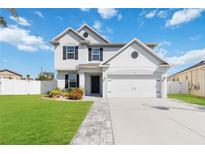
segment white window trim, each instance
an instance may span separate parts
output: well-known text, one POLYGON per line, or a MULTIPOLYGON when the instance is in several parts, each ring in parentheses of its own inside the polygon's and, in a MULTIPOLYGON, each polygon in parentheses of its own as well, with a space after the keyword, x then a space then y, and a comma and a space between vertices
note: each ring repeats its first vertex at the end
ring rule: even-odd
POLYGON ((100 61, 100 52, 100 48, 92 48, 91 51, 91 60, 94 61, 100 61), (93 55, 97 55, 99 58, 98 60, 93 60, 93 55), (94 53, 93 54, 93 50, 95 50, 98 49, 99 53, 98 54, 94 53))
POLYGON ((66 59, 73 60, 71 59, 75 60, 75 54, 76 51, 75 46, 71 45, 67 45, 69 46, 66 46, 66 59), (74 49, 74 51, 72 52, 68 52, 67 47, 73 47, 74 49), (68 53, 70 53, 74 54, 73 58, 74 56, 74 58, 70 59, 69 57, 68 59, 68 53))

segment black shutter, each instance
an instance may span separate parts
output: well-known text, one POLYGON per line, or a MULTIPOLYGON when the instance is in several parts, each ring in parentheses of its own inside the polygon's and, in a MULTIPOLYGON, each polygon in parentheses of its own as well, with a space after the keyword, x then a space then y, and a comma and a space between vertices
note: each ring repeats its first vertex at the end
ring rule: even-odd
POLYGON ((78 46, 75 46, 75 60, 78 60, 78 46))
POLYGON ((68 89, 68 74, 66 74, 65 77, 65 89, 68 89))
POLYGON ((103 48, 100 48, 100 61, 103 61, 103 48))
POLYGON ((63 46, 63 60, 66 60, 66 46, 63 46))
POLYGON ((77 87, 79 87, 79 74, 77 74, 77 87))
POLYGON ((91 57, 92 53, 90 52, 92 52, 92 48, 89 48, 88 55, 88 60, 91 61, 91 57))

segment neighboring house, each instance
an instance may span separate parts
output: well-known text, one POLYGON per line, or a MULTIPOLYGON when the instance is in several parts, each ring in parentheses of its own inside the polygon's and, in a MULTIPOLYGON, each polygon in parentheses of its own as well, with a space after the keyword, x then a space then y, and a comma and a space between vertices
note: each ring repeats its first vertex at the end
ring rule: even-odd
POLYGON ((4 70, 0 70, 0 78, 10 79, 14 79, 21 80, 22 76, 22 75, 8 69, 2 69, 4 70))
POLYGON ((168 78, 168 81, 181 82, 188 82, 188 92, 193 95, 200 96, 201 96, 205 97, 205 60, 204 60, 192 66, 177 73, 172 75, 168 78))
POLYGON ((165 98, 167 95, 167 80, 166 73, 170 66, 167 61, 157 55, 153 50, 157 44, 149 43, 142 43, 139 39, 134 39, 128 43, 113 43, 107 40, 86 24, 85 24, 75 31, 71 28, 68 28, 53 39, 51 42, 55 47, 55 68, 57 71, 57 86, 62 89, 67 89, 75 87, 82 87, 85 91, 85 95, 103 96, 104 98, 115 97, 161 97, 165 98))

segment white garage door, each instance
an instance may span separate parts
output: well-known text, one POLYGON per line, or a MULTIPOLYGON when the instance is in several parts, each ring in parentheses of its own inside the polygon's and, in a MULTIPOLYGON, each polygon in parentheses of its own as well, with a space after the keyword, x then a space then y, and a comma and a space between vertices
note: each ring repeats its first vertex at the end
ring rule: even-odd
POLYGON ((160 97, 161 93, 160 95, 161 89, 160 91, 161 86, 161 82, 159 78, 160 77, 148 76, 141 76, 115 75, 109 75, 108 78, 108 97, 160 97))

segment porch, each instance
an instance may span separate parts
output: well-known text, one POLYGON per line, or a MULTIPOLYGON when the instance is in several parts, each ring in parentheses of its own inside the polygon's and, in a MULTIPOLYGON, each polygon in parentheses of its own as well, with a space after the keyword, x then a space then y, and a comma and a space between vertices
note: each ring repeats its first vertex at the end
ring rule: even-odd
POLYGON ((78 65, 79 81, 79 87, 84 89, 85 91, 85 96, 98 96, 102 97, 103 88, 102 81, 102 69, 96 66, 99 64, 91 64, 87 65, 83 64, 85 65, 78 65))

